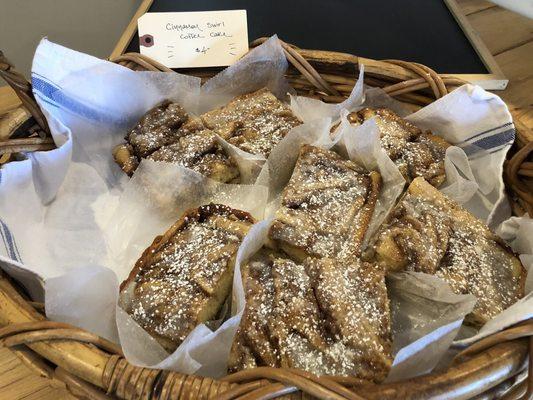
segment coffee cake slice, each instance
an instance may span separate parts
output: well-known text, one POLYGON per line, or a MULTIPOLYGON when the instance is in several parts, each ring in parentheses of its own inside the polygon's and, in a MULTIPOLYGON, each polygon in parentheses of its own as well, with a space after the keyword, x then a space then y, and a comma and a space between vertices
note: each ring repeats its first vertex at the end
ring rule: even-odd
POLYGON ((282 255, 263 248, 241 267, 241 272, 246 305, 239 328, 234 339, 228 363, 228 369, 232 372, 258 366, 278 366, 280 362, 279 346, 272 340, 269 322, 274 309, 274 284, 272 272, 272 265, 275 259, 280 259, 282 255))
POLYGON ((180 104, 165 101, 151 109, 141 118, 139 122, 125 137, 126 142, 131 145, 136 156, 143 158, 146 157, 162 146, 178 141, 181 136, 179 129, 189 118, 189 116, 180 104))
POLYGON ((220 182, 238 182, 240 174, 234 159, 226 153, 218 143, 214 132, 206 129, 200 119, 196 117, 190 117, 179 104, 166 101, 147 112, 140 121, 125 137, 126 142, 115 147, 113 154, 115 160, 122 170, 131 176, 134 172, 143 158, 179 164, 220 182))
POLYGON ((113 156, 116 162, 124 172, 131 176, 139 164, 141 159, 145 158, 163 146, 177 142, 181 136, 180 128, 190 117, 179 104, 165 101, 150 109, 140 120, 131 131, 128 132, 125 137, 125 142, 116 146, 113 151, 113 156))
POLYGON ((240 176, 238 168, 235 161, 225 153, 217 141, 215 134, 209 130, 201 130, 182 137, 175 143, 161 147, 146 158, 158 161, 163 161, 178 164, 191 169, 219 182, 230 182, 235 183, 240 176))
POLYGON ((294 262, 282 254, 264 249, 242 268, 246 300, 246 308, 230 354, 229 369, 234 371, 261 366, 297 368, 319 375, 338 375, 353 376, 372 381, 380 381, 385 378, 391 365, 391 341, 389 305, 383 272, 374 265, 358 262, 340 263, 332 259, 308 259, 302 263, 294 262))
POLYGON ((445 280, 456 293, 474 295, 478 299, 473 311, 466 319, 466 323, 476 326, 480 326, 513 304, 523 296, 526 272, 520 261, 502 240, 492 233, 488 227, 454 201, 440 192, 422 178, 415 178, 404 196, 376 235, 373 258, 384 267, 393 271, 409 270, 433 274, 445 280))
POLYGON ((213 319, 230 292, 231 287, 236 254, 242 240, 254 222, 253 218, 246 212, 232 209, 223 205, 209 204, 187 212, 161 236, 156 237, 152 245, 145 250, 128 277, 120 286, 119 305, 143 328, 159 342, 168 351, 174 351, 193 329, 199 324, 213 319))
POLYGON ((249 153, 263 156, 267 159, 274 146, 284 138, 292 128, 303 123, 292 113, 290 107, 277 99, 266 87, 257 91, 236 97, 226 105, 217 109, 208 112, 200 116, 204 126, 214 131, 228 142, 249 153))
POLYGON ((324 257, 338 257, 357 256, 377 201, 381 184, 381 178, 378 172, 369 172, 352 161, 346 160, 334 152, 309 145, 303 145, 291 179, 282 194, 282 202, 269 233, 270 238, 279 244, 284 251, 296 260, 303 261, 307 256, 324 257))
POLYGON ((406 180, 410 182, 417 177, 421 176, 437 188, 445 181, 444 159, 446 150, 451 144, 428 131, 424 132, 414 125, 400 117, 391 110, 384 108, 365 108, 357 112, 349 113, 348 118, 350 123, 358 125, 367 120, 375 117, 381 136, 381 143, 385 151, 391 159, 395 163, 406 180))

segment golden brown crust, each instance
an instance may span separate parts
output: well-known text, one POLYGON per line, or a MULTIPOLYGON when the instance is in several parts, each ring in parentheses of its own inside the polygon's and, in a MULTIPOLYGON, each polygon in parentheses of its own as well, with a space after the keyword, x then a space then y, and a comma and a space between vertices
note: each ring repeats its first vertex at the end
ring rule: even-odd
POLYGON ((391 365, 391 338, 389 305, 383 272, 374 265, 357 261, 345 263, 329 258, 316 259, 308 258, 302 263, 293 262, 283 254, 263 249, 243 267, 243 281, 246 299, 246 307, 230 353, 229 370, 234 371, 261 366, 297 368, 319 375, 348 375, 379 382, 385 378, 391 365))
POLYGON ((131 145, 125 143, 116 146, 113 150, 113 156, 115 161, 127 175, 131 176, 135 170, 138 166, 139 160, 133 153, 133 149, 131 145))
POLYGON ((267 89, 263 88, 258 91, 238 96, 224 106, 206 113, 201 116, 204 126, 214 131, 230 143, 249 153, 261 155, 268 157, 273 147, 283 139, 292 128, 302 123, 292 112, 288 106, 280 101, 267 89))
POLYGON ((240 177, 239 171, 236 162, 224 152, 213 132, 208 130, 203 130, 194 132, 180 138, 178 142, 169 145, 163 146, 150 155, 147 159, 175 163, 191 169, 217 181, 224 182, 234 181, 240 177))
POLYGON ((391 214, 388 221, 378 232, 375 247, 375 260, 390 270, 413 270, 437 275, 446 281, 455 293, 470 293, 476 296, 478 300, 473 312, 465 319, 471 324, 480 326, 510 306, 523 296, 526 272, 520 261, 505 244, 491 232, 487 226, 455 202, 445 196, 422 178, 416 178, 409 187, 406 194, 391 214))
POLYGON ((334 152, 309 145, 303 145, 300 150, 300 154, 292 176, 282 195, 282 202, 268 236, 280 245, 282 249, 295 259, 301 261, 309 256, 323 257, 328 256, 357 256, 372 215, 380 191, 381 181, 380 174, 374 171, 368 172, 353 162, 342 158, 334 152))
POLYGON ((138 123, 125 137, 126 143, 117 146, 113 152, 115 160, 125 173, 131 176, 143 158, 174 163, 184 166, 220 182, 234 182, 239 180, 240 174, 236 162, 221 147, 212 131, 206 130, 200 118, 190 117, 178 104, 165 101, 147 112, 138 123))
POLYGON ((221 205, 211 204, 189 210, 161 236, 156 237, 151 245, 144 251, 127 278, 120 286, 120 305, 140 325, 169 351, 173 351, 196 325, 214 318, 230 291, 236 252, 244 236, 255 220, 247 213, 221 205))
POLYGON ((419 176, 424 178, 434 186, 438 187, 445 181, 444 159, 446 150, 451 144, 430 132, 422 132, 419 128, 400 117, 391 110, 384 108, 365 108, 348 115, 348 120, 353 124, 360 124, 369 119, 375 117, 381 133, 381 141, 384 149, 408 182, 419 176))

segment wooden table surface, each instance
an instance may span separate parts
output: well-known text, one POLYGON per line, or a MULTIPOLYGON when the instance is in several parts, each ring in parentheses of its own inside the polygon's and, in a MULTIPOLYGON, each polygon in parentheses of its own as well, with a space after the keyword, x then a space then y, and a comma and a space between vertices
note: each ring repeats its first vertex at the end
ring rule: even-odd
MULTIPOLYGON (((483 0, 457 0, 474 28, 479 34, 493 55, 506 76, 509 80, 509 84, 506 90, 497 92, 507 103, 515 119, 533 133, 533 21, 483 0)), ((0 349, 0 400, 31 400, 35 399, 54 400, 75 399, 57 382, 53 382, 39 377, 21 363, 14 353, 6 349, 0 349)), ((18 102, 9 91, 3 90, 0 94, 0 111, 16 106, 18 102)))

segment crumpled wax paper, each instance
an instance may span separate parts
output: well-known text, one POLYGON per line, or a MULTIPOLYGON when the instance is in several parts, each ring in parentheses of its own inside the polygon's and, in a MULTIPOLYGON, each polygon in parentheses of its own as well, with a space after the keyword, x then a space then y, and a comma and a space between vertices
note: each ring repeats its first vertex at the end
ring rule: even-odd
POLYGON ((393 351, 395 358, 387 379, 388 382, 400 380, 430 372, 444 355, 452 343, 458 332, 465 316, 473 310, 476 300, 473 295, 462 295, 453 293, 448 284, 438 277, 422 273, 412 272, 390 274, 387 278, 387 286, 391 302, 391 310, 393 333, 393 351))
MULTIPOLYGON (((157 235, 164 233, 186 210, 213 202, 222 204, 248 212, 258 220, 262 219, 266 203, 268 189, 264 186, 225 184, 211 180, 196 172, 178 165, 150 160, 143 160, 118 199, 116 209, 107 215, 103 228, 103 234, 108 248, 106 268, 96 266, 79 269, 56 278, 48 279, 45 284, 47 313, 53 318, 86 328, 112 340, 119 339, 126 357, 137 365, 175 370, 187 373, 199 372, 219 377, 225 370, 225 364, 232 339, 240 321, 240 315, 230 318, 213 331, 203 324, 196 327, 175 352, 169 354, 125 312, 117 306, 118 284, 126 279, 136 261, 157 235)), ((243 291, 234 290, 233 295, 243 304, 243 291)))
MULTIPOLYGON (((428 129, 464 151, 468 158, 468 166, 463 163, 457 169, 464 174, 463 178, 469 179, 473 176, 478 189, 468 201, 460 192, 458 200, 474 215, 488 223, 490 227, 494 228, 504 220, 510 217, 510 209, 506 204, 503 179, 503 162, 515 136, 512 118, 505 104, 497 95, 488 92, 477 86, 466 84, 405 118, 423 129, 428 129)), ((467 191, 472 191, 472 187, 468 185, 467 191)), ((449 189, 448 182, 443 187, 449 189)))
POLYGON ((370 171, 375 169, 381 174, 382 184, 380 194, 376 203, 376 206, 363 243, 364 248, 368 243, 368 239, 378 228, 385 219, 392 208, 395 204, 405 185, 405 180, 396 166, 383 149, 380 143, 380 134, 379 129, 376 123, 373 119, 368 121, 359 126, 354 126, 350 124, 344 114, 342 118, 340 127, 336 131, 338 142, 337 146, 341 153, 345 153, 350 159, 355 161, 370 171))
POLYGON ((364 101, 364 85, 363 81, 364 73, 364 65, 361 65, 361 67, 357 81, 351 93, 347 99, 341 103, 336 104, 326 103, 316 99, 301 96, 291 95, 290 102, 292 111, 304 122, 309 122, 318 119, 328 118, 335 122, 339 118, 343 110, 352 110, 358 108, 364 101))

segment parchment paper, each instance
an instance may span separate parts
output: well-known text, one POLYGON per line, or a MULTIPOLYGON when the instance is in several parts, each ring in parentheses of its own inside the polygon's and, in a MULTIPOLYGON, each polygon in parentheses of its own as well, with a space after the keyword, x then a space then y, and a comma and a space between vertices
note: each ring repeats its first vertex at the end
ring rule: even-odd
POLYGON ((393 350, 395 357, 392 368, 387 378, 388 382, 395 381, 419 375, 431 371, 444 355, 452 343, 458 332, 465 316, 472 311, 476 301, 475 297, 471 295, 459 295, 452 292, 448 284, 438 277, 422 273, 412 272, 391 274, 387 278, 387 285, 391 303, 393 334, 393 350))
MULTIPOLYGON (((109 217, 103 231, 108 248, 107 268, 92 266, 46 281, 46 311, 52 318, 90 329, 112 340, 119 339, 126 357, 137 365, 175 370, 187 373, 194 373, 200 370, 211 376, 220 376, 225 370, 225 365, 231 341, 240 321, 240 315, 230 318, 213 331, 203 324, 197 326, 173 354, 169 354, 126 313, 117 306, 118 284, 126 278, 136 261, 157 235, 162 234, 188 209, 213 202, 222 204, 251 213, 257 219, 262 219, 267 197, 267 188, 259 185, 235 185, 219 183, 181 166, 148 160, 143 160, 132 178, 125 186, 115 210, 109 217)), ((243 293, 236 286, 233 295, 243 308, 243 293)))

